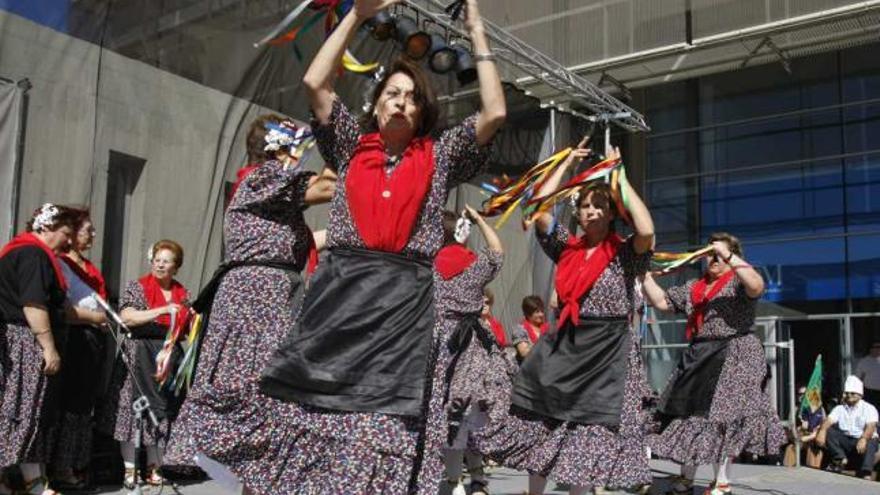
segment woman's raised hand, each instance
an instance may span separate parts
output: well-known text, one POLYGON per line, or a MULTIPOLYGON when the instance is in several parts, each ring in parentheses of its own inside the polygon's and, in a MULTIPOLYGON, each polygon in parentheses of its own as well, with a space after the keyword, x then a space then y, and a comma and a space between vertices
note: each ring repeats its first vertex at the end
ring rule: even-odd
POLYGON ((469 205, 466 204, 464 208, 464 213, 473 221, 478 223, 484 220, 480 214, 473 208, 469 205))
POLYGON ((466 30, 470 33, 479 28, 483 28, 483 22, 479 10, 477 0, 466 0, 466 7, 464 11, 464 19, 463 19, 466 30))

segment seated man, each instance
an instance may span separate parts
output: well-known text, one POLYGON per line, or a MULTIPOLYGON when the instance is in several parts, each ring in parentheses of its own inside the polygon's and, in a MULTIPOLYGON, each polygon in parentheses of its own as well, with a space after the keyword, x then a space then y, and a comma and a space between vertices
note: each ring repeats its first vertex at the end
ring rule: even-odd
POLYGON ((831 412, 823 424, 816 438, 816 443, 821 446, 825 446, 831 459, 829 470, 841 472, 850 457, 858 460, 859 468, 857 475, 870 480, 878 446, 876 430, 878 419, 877 408, 861 399, 864 391, 862 382, 855 376, 849 376, 845 381, 843 404, 836 406, 831 412))

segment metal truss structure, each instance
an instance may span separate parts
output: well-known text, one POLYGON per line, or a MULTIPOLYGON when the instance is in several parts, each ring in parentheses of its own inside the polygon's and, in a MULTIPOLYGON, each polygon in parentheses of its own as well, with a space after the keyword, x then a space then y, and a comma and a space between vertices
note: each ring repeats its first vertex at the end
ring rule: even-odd
MULTIPOLYGON (((543 106, 557 107, 561 110, 592 121, 603 121, 613 123, 631 132, 649 131, 650 128, 641 114, 607 93, 583 77, 572 72, 558 62, 488 20, 484 19, 486 34, 491 42, 494 54, 514 72, 525 76, 516 78, 512 82, 528 93, 524 83, 541 83, 560 92, 570 102, 587 109, 593 115, 587 115, 555 102, 543 102, 543 106)), ((462 37, 468 37, 460 21, 453 21, 445 11, 445 7, 439 0, 406 0, 406 5, 437 24, 462 37)))

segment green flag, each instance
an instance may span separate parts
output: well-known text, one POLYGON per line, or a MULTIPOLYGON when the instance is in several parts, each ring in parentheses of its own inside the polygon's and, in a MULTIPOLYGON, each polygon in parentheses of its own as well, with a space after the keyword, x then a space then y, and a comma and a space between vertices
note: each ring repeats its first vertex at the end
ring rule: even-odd
POLYGON ((814 369, 809 380, 804 396, 801 402, 800 409, 802 413, 816 410, 822 406, 822 358, 820 353, 816 359, 814 369))

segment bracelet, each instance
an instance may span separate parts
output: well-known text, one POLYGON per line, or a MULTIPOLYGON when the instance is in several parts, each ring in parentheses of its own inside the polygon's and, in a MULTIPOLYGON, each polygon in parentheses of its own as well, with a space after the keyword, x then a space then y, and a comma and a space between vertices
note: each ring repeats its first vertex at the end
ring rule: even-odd
POLYGON ((479 62, 486 61, 495 62, 496 58, 494 53, 488 52, 490 53, 484 53, 474 54, 473 58, 475 62, 479 62))
POLYGON ((725 258, 722 258, 723 260, 726 264, 730 264, 731 261, 734 255, 734 253, 732 252, 730 252, 729 256, 725 258))

